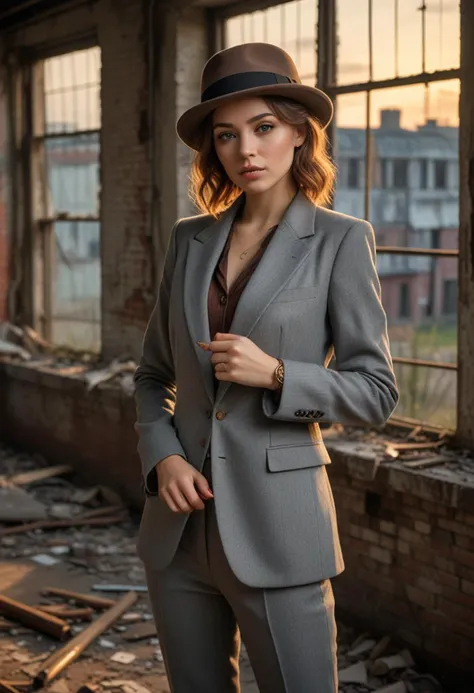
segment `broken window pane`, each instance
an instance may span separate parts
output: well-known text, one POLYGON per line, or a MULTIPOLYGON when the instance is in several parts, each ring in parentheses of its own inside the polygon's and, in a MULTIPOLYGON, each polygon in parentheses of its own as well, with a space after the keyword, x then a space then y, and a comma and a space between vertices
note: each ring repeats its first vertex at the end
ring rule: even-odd
POLYGON ((71 221, 61 221, 54 225, 55 242, 52 280, 55 286, 53 305, 53 339, 54 343, 87 350, 98 351, 100 347, 100 316, 101 270, 99 250, 100 245, 100 226, 98 222, 71 221))

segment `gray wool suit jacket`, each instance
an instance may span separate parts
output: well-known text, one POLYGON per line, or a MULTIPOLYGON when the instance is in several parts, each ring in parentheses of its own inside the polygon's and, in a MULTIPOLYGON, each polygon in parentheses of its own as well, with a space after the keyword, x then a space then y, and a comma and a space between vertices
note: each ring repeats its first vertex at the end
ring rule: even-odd
POLYGON ((338 536, 335 508, 326 469, 330 459, 320 434, 320 422, 379 425, 386 421, 396 406, 398 393, 390 356, 385 314, 380 297, 380 284, 376 270, 374 234, 369 223, 313 205, 302 193, 298 193, 288 208, 237 306, 231 332, 251 338, 265 352, 284 359, 285 379, 279 404, 269 390, 220 382, 215 394, 210 354, 200 349, 195 340, 210 341, 207 301, 211 278, 241 201, 237 201, 217 221, 207 214, 180 220, 173 229, 157 301, 146 331, 142 357, 135 376, 136 387, 138 448, 147 495, 138 540, 138 556, 153 569, 164 569, 172 560, 188 516, 173 513, 157 494, 155 465, 170 454, 179 454, 200 471, 210 445, 213 487, 218 526, 226 556, 237 578, 250 586, 266 588, 293 586, 337 576, 344 568, 338 536), (335 351, 337 369, 326 368, 335 351))

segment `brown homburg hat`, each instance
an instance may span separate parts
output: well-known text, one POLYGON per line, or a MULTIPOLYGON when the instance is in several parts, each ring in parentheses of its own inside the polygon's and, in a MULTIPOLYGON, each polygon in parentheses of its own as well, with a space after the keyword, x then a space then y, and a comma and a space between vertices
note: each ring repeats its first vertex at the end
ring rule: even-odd
POLYGON ((246 43, 217 52, 205 64, 201 78, 201 102, 183 113, 177 123, 177 134, 190 147, 196 150, 199 128, 203 121, 215 108, 236 98, 266 96, 277 96, 289 98, 305 106, 324 128, 330 123, 333 113, 333 104, 329 97, 319 89, 302 84, 295 63, 287 53, 277 46, 266 43, 246 43))

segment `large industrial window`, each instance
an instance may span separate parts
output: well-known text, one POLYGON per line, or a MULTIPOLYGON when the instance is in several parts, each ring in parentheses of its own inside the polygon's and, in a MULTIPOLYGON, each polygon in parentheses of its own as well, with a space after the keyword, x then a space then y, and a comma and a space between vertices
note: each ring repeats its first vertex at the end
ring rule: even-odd
POLYGON ((95 47, 52 57, 35 63, 33 71, 34 136, 32 158, 33 223, 40 241, 41 271, 39 275, 41 286, 35 286, 37 297, 36 306, 37 320, 44 336, 54 343, 67 345, 74 348, 98 351, 100 347, 101 266, 100 261, 100 128, 101 122, 100 99, 100 49, 95 47))
POLYGON ((378 253, 378 267, 401 398, 394 417, 408 423, 415 420, 447 428, 456 428, 457 347, 456 300, 459 217, 458 146, 460 75, 460 13, 458 0, 301 0, 283 3, 263 1, 258 12, 255 1, 242 3, 242 10, 218 10, 224 29, 224 44, 228 46, 246 41, 263 40, 277 44, 291 52, 306 83, 317 84, 333 97, 336 115, 329 132, 333 154, 339 170, 338 185, 333 205, 336 210, 370 220, 375 230, 378 253), (361 178, 355 186, 356 169, 361 178))

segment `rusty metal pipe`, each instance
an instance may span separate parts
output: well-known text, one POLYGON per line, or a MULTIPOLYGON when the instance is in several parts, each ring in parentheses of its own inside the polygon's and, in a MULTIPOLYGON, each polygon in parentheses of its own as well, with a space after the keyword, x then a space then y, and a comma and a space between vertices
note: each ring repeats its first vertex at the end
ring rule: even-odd
POLYGON ((76 601, 77 603, 81 603, 96 609, 107 609, 115 605, 116 601, 112 599, 103 597, 80 593, 61 588, 47 588, 41 593, 46 596, 57 596, 76 601))
POLYGON ((5 614, 10 618, 21 623, 26 626, 49 635, 60 640, 64 640, 69 633, 70 627, 68 623, 56 616, 44 613, 35 608, 9 598, 4 595, 0 595, 0 611, 5 614))
POLYGON ((41 688, 56 677, 72 662, 81 655, 84 650, 99 636, 108 629, 126 611, 134 604, 137 598, 137 593, 133 592, 129 592, 119 600, 107 611, 100 616, 89 626, 64 646, 51 655, 43 664, 42 670, 38 672, 33 681, 33 686, 35 690, 41 688))

